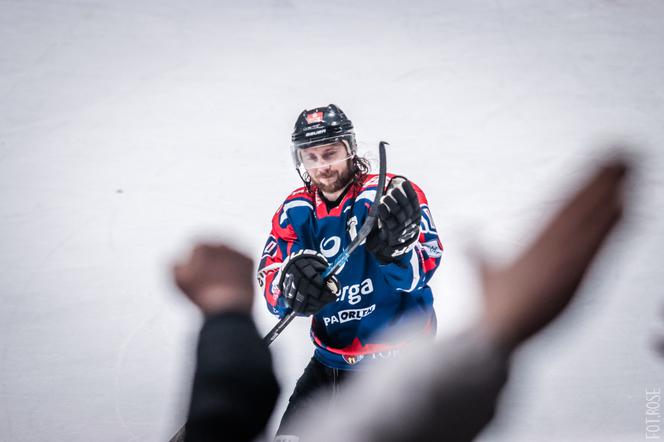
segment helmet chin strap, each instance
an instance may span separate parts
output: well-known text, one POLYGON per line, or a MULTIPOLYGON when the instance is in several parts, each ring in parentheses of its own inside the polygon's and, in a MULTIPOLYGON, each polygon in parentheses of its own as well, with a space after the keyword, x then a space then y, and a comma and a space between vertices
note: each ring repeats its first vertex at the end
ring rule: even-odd
POLYGON ((311 180, 309 177, 309 180, 306 180, 303 174, 300 169, 300 167, 296 167, 296 170, 299 176, 305 185, 308 191, 311 191, 311 180))

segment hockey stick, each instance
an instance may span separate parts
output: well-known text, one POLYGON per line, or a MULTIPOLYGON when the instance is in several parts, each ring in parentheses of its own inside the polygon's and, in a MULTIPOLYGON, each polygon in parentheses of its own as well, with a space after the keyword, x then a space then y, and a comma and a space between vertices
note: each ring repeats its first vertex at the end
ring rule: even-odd
MULTIPOLYGON (((329 279, 339 268, 345 264, 353 252, 366 238, 373 228, 377 218, 377 211, 380 200, 384 192, 384 187, 386 179, 386 160, 385 145, 390 143, 382 141, 379 144, 379 178, 375 196, 372 205, 366 218, 357 235, 345 250, 344 249, 322 275, 324 280, 329 279)), ((264 343, 269 346, 286 327, 298 314, 293 311, 280 320, 264 338, 264 343)))
MULTIPOLYGON (((378 207, 381 197, 383 196, 386 178, 386 158, 385 145, 390 144, 381 140, 379 144, 379 174, 377 187, 375 196, 366 218, 357 235, 345 250, 344 249, 322 275, 325 281, 342 266, 346 263, 350 256, 367 237, 376 223, 378 207)), ((291 312, 277 323, 263 339, 263 340, 268 347, 297 315, 296 312, 291 312)), ((183 425, 168 442, 184 442, 185 438, 185 425, 183 425)))

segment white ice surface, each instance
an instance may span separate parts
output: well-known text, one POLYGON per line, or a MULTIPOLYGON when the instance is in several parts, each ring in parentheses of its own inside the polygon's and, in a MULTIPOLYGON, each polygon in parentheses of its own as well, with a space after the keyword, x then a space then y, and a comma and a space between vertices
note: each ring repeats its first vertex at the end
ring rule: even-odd
MULTIPOLYGON (((580 180, 601 154, 603 144, 617 139, 636 142, 639 167, 628 194, 631 212, 598 261, 571 312, 518 354, 500 416, 481 439, 502 441, 643 440, 645 429, 645 388, 664 387, 663 362, 652 351, 653 337, 664 334, 662 286, 664 134, 664 4, 660 1, 349 1, 321 2, 282 0, 248 2, 194 1, 0 1, 0 441, 165 441, 179 425, 187 404, 194 340, 200 321, 197 311, 177 295, 169 280, 168 265, 197 237, 231 236, 258 257, 274 210, 298 181, 288 155, 289 137, 296 114, 304 108, 335 102, 353 118, 359 137, 371 146, 379 139, 390 140, 389 169, 409 176, 425 190, 445 246, 444 261, 433 280, 441 334, 451 333, 473 320, 480 303, 466 250, 477 242, 495 256, 513 256, 561 200, 561 192, 580 180)), ((298 320, 272 346, 283 391, 277 417, 312 351, 305 320, 298 320)), ((257 297, 254 313, 263 332, 275 322, 257 297)))

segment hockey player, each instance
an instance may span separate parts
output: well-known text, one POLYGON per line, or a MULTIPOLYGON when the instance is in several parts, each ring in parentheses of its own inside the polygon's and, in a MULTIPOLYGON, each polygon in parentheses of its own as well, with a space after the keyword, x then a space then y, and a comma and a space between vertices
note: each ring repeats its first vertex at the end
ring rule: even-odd
POLYGON ((414 184, 402 176, 388 174, 388 183, 379 207, 378 223, 365 242, 350 257, 344 266, 326 282, 320 275, 341 251, 352 241, 367 215, 377 186, 377 176, 369 174, 369 162, 358 156, 353 124, 337 106, 331 105, 303 111, 297 119, 292 137, 292 156, 296 169, 304 184, 289 195, 273 217, 271 233, 266 243, 258 270, 258 279, 271 312, 282 318, 292 310, 303 316, 312 316, 311 335, 315 348, 313 357, 298 381, 277 433, 279 440, 290 440, 285 435, 297 434, 297 430, 288 427, 292 417, 310 401, 312 394, 319 390, 334 392, 350 371, 368 367, 373 360, 394 357, 398 352, 400 342, 384 342, 379 332, 404 320, 417 321, 424 335, 434 336, 436 327, 432 291, 427 284, 439 264, 442 250, 424 193, 414 184))

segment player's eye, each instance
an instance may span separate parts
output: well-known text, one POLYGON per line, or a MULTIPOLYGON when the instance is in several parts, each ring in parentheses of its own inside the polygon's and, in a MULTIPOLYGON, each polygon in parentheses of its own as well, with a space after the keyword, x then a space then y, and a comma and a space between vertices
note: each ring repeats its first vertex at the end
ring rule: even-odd
POLYGON ((331 159, 340 157, 342 153, 342 149, 338 148, 333 148, 335 149, 331 149, 325 152, 326 158, 331 159))

